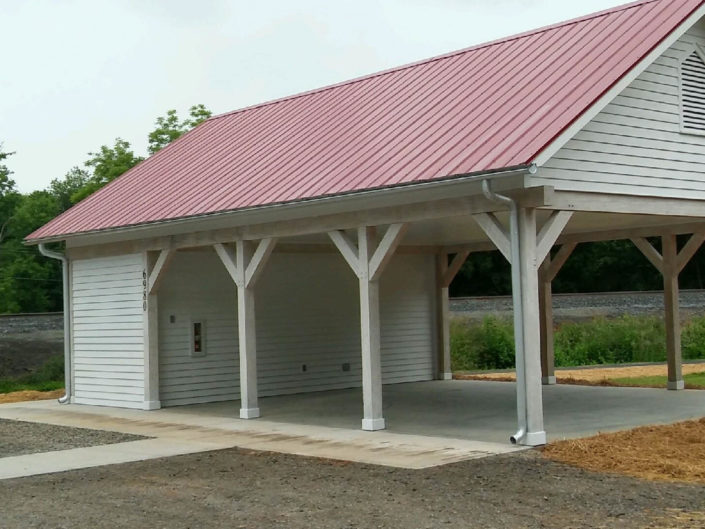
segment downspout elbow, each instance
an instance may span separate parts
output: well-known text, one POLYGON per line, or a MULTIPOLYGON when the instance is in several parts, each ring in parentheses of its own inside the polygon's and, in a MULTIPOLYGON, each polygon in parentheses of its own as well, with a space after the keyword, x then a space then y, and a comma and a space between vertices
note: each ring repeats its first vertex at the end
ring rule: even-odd
POLYGON ((69 277, 68 260, 64 254, 47 249, 44 243, 39 243, 38 247, 39 251, 43 256, 61 261, 62 265, 63 302, 64 328, 64 342, 65 382, 65 395, 57 400, 61 404, 66 404, 70 402, 71 394, 71 372, 70 323, 69 288, 69 277))

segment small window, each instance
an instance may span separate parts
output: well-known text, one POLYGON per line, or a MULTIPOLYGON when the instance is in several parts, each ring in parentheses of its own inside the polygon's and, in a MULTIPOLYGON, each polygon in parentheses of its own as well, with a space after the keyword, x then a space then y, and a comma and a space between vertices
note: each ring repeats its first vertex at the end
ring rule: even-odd
POLYGON ((206 328, 204 320, 192 320, 190 328, 190 353, 191 357, 201 357, 206 356, 206 328))
POLYGON ((705 53, 699 46, 681 63, 680 74, 680 84, 682 131, 690 133, 705 135, 705 53))

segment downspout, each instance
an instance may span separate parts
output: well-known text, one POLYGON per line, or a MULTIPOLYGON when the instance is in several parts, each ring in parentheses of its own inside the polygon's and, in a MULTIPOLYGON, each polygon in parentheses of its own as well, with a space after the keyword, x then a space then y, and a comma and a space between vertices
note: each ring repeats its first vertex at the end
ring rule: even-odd
POLYGON ((43 256, 62 261, 62 279, 63 287, 64 343, 65 383, 65 395, 58 400, 59 403, 66 404, 70 402, 71 392, 71 371, 70 322, 69 289, 69 272, 68 261, 65 255, 47 249, 43 243, 39 243, 38 247, 39 251, 43 256))
POLYGON ((487 199, 497 203, 508 205, 510 209, 510 242, 513 312, 515 340, 515 353, 516 371, 518 431, 509 439, 513 445, 519 443, 526 434, 527 428, 527 415, 525 369, 524 349, 525 339, 523 325, 523 311, 521 293, 522 289, 520 267, 520 249, 518 233, 518 206, 515 200, 503 195, 498 194, 493 191, 489 180, 483 180, 482 185, 483 194, 487 199))

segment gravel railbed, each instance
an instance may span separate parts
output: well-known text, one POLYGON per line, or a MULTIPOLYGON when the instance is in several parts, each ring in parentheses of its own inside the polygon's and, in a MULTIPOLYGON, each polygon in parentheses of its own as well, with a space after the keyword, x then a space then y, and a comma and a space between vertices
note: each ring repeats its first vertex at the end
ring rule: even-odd
MULTIPOLYGON (((663 292, 652 292, 594 293, 584 294, 553 294, 553 312, 556 319, 588 318, 598 316, 618 316, 623 314, 638 315, 662 315, 664 310, 663 292)), ((453 298, 449 301, 451 310, 454 314, 474 318, 481 318, 488 314, 504 316, 511 315, 512 307, 512 296, 496 296, 494 297, 475 297, 453 298)), ((680 303, 681 311, 685 316, 705 313, 705 290, 681 290, 680 295, 680 303)))
POLYGON ((57 426, 46 424, 0 419, 0 458, 5 457, 102 445, 146 439, 146 437, 121 433, 80 428, 57 426))
POLYGON ((2 506, 1 528, 80 528, 100 529, 117 527, 194 528, 285 528, 289 529, 354 528, 454 528, 515 529, 689 527, 693 525, 651 524, 672 511, 705 511, 705 487, 676 484, 652 483, 635 479, 587 472, 546 460, 536 451, 476 460, 423 470, 406 470, 269 453, 234 449, 1 481, 2 506))

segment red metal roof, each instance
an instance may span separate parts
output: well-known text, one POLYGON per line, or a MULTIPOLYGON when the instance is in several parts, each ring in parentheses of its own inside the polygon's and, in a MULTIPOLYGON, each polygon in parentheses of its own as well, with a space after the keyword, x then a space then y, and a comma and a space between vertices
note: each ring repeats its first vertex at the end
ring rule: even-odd
POLYGON ((194 216, 418 182, 527 164, 701 5, 704 0, 649 0, 626 5, 582 18, 343 83, 217 116, 206 122, 30 235, 27 239, 32 240, 194 216))

